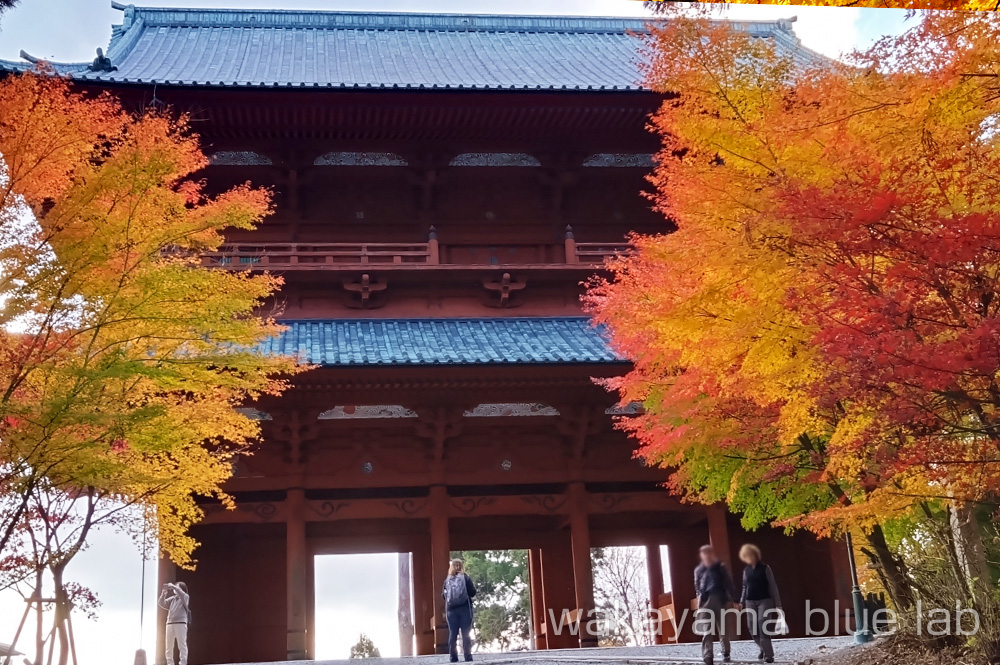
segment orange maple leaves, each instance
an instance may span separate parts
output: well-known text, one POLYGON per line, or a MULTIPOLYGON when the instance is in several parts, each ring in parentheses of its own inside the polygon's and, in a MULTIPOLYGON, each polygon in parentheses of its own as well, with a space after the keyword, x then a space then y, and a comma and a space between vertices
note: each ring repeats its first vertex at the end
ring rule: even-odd
POLYGON ((644 400, 647 414, 622 423, 640 440, 647 459, 676 469, 674 488, 700 501, 728 500, 751 525, 776 520, 831 534, 844 522, 868 528, 919 503, 946 497, 976 500, 1000 487, 1000 357, 996 267, 1000 253, 1000 147, 995 126, 999 116, 1000 20, 993 14, 934 13, 901 37, 883 40, 851 64, 821 63, 810 69, 775 53, 768 42, 702 19, 674 19, 650 37, 648 76, 653 88, 672 95, 651 122, 664 141, 654 175, 654 204, 679 226, 671 235, 636 238, 639 254, 614 264, 615 281, 593 284, 589 301, 598 320, 610 326, 617 346, 635 360, 635 370, 613 385, 626 401, 644 400))

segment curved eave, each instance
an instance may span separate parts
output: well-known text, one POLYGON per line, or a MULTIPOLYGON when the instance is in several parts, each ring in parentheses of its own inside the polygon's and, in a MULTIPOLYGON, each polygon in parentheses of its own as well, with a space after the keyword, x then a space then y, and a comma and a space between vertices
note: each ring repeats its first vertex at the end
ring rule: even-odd
MULTIPOLYGON (((166 80, 119 77, 112 75, 79 75, 79 70, 87 68, 87 64, 64 63, 60 64, 45 63, 52 66, 55 76, 64 76, 78 83, 93 85, 123 86, 159 86, 193 88, 274 90, 279 89, 343 91, 355 90, 374 91, 427 91, 521 92, 612 93, 652 93, 652 89, 642 86, 591 86, 491 85, 385 84, 331 83, 226 81, 188 80, 166 80)), ((0 60, 0 74, 17 74, 35 71, 38 65, 0 60)))

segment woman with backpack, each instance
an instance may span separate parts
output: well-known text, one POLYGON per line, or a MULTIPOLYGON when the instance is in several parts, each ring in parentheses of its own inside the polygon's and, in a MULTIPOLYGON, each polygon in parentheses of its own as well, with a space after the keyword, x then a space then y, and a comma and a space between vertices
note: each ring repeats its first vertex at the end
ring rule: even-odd
POLYGON ((476 589, 472 581, 464 571, 464 561, 457 559, 451 561, 447 577, 444 583, 442 594, 445 602, 449 632, 449 640, 450 662, 458 662, 457 640, 460 631, 462 636, 464 658, 467 663, 472 661, 472 642, 470 634, 473 622, 472 599, 476 594, 476 589))

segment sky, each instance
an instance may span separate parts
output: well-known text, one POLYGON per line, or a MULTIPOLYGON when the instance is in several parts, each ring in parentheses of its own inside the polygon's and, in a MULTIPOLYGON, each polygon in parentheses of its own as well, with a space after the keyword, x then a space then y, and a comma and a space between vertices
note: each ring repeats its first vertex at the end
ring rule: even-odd
POLYGON ((352 644, 356 644, 362 632, 371 638, 383 657, 400 656, 400 646, 397 620, 398 594, 398 554, 357 554, 317 556, 315 560, 315 581, 316 597, 326 601, 317 603, 315 623, 316 627, 315 656, 318 660, 348 658, 352 644))
MULTIPOLYGON (((146 566, 146 621, 140 638, 140 610, 143 585, 141 556, 129 538, 105 529, 97 532, 90 547, 69 568, 69 577, 97 592, 103 603, 98 621, 77 618, 74 626, 81 665, 102 665, 131 662, 135 650, 141 643, 151 655, 155 642, 156 563, 146 566)), ((361 630, 366 630, 385 655, 398 653, 395 625, 395 555, 371 555, 364 557, 323 557, 317 561, 317 650, 322 657, 345 657, 361 630), (324 626, 341 626, 336 633, 324 630, 324 626), (358 580, 363 581, 363 590, 356 588, 358 580)), ((93 60, 96 47, 107 47, 112 24, 121 22, 122 13, 111 8, 109 0, 21 0, 18 7, 0 17, 0 58, 16 60, 21 48, 36 57, 65 62, 93 60)), ((150 0, 147 4, 158 6, 306 9, 611 16, 646 16, 642 3, 635 0, 287 0, 150 0)), ((765 19, 797 17, 794 30, 805 45, 833 58, 867 46, 882 35, 899 32, 906 26, 903 10, 739 5, 725 11, 730 17, 765 19)), ((0 593, 0 642, 10 642, 25 605, 17 595, 0 593)))

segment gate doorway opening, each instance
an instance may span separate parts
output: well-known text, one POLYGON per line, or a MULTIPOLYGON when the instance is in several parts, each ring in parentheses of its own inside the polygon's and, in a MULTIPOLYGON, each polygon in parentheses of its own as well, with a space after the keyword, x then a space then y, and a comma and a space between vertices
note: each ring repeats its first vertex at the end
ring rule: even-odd
POLYGON ((597 610, 604 618, 604 633, 599 640, 600 646, 646 646, 663 642, 660 632, 666 628, 654 620, 653 611, 672 617, 674 612, 671 588, 668 548, 664 545, 656 546, 618 546, 595 548, 591 549, 595 605, 597 610))
POLYGON ((363 651, 376 649, 381 657, 397 657, 401 655, 400 632, 400 614, 412 615, 412 606, 404 613, 399 612, 401 598, 410 605, 412 596, 412 583, 408 577, 401 595, 401 560, 410 561, 409 553, 368 553, 319 555, 314 557, 315 625, 314 659, 319 660, 337 660, 351 658, 352 647, 363 647, 363 651), (364 644, 362 636, 370 640, 370 644, 364 644))
POLYGON ((506 550, 458 551, 450 553, 453 559, 461 559, 465 564, 466 573, 472 578, 477 587, 477 596, 473 599, 474 613, 474 653, 497 653, 530 648, 532 627, 529 564, 529 550, 510 549, 506 550))

